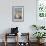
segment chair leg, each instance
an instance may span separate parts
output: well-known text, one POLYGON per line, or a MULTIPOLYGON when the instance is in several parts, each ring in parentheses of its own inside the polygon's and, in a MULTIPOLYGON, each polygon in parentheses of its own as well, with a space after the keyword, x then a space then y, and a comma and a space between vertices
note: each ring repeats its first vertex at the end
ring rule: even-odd
POLYGON ((4 43, 5 41, 5 46, 7 46, 7 34, 5 34, 5 40, 4 43))
POLYGON ((18 33, 17 36, 15 37, 16 43, 15 41, 15 46, 18 46, 18 33))
POLYGON ((5 40, 5 46, 7 46, 7 42, 5 40))

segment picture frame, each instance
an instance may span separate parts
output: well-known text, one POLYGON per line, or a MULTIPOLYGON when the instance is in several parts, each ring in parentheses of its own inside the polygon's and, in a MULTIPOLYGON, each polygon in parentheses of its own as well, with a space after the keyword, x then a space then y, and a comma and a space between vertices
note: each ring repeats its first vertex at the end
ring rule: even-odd
POLYGON ((12 6, 12 21, 15 22, 23 22, 24 20, 24 6, 12 6))

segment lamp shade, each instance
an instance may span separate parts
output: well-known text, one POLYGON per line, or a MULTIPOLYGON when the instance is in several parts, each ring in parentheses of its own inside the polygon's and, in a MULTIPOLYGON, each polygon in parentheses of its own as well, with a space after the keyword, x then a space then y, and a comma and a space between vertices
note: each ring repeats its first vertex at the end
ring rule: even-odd
POLYGON ((17 33, 18 33, 18 27, 14 28, 11 28, 11 32, 12 34, 17 33))

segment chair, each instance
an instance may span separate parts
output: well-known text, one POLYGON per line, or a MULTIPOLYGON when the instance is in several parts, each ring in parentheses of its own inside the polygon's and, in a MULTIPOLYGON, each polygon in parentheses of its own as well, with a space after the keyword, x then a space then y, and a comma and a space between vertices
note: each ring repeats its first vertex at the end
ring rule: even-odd
POLYGON ((27 40, 25 41, 23 41, 19 43, 19 46, 30 46, 29 37, 29 33, 21 33, 22 40, 25 39, 27 40))
POLYGON ((15 34, 11 35, 13 34, 6 33, 5 36, 5 46, 7 46, 8 42, 7 43, 7 38, 10 38, 12 36, 17 36, 17 39, 15 38, 17 40, 16 44, 17 42, 16 46, 18 46, 18 33, 17 35, 15 34))
POLYGON ((11 28, 11 33, 5 33, 5 46, 7 46, 8 42, 7 43, 7 38, 14 37, 12 36, 17 36, 17 39, 15 37, 15 41, 16 39, 17 41, 16 43, 16 46, 18 46, 18 32, 18 27, 15 28, 11 28))

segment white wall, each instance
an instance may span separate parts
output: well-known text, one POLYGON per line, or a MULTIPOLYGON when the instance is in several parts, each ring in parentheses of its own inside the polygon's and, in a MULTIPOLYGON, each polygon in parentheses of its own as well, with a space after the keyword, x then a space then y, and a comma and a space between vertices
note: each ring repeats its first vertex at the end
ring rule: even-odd
MULTIPOLYGON (((32 30, 30 26, 33 24, 36 24, 36 0, 0 0, 0 34, 1 34, 6 31, 6 29, 13 27, 17 27, 15 26, 19 27, 19 32, 30 32, 30 35, 32 35, 32 30), (24 6, 24 22, 12 22, 12 6, 24 6)), ((8 32, 8 31, 7 30, 7 32, 8 32)))

